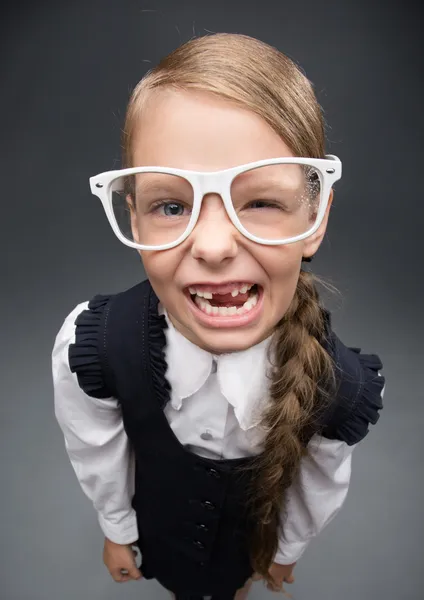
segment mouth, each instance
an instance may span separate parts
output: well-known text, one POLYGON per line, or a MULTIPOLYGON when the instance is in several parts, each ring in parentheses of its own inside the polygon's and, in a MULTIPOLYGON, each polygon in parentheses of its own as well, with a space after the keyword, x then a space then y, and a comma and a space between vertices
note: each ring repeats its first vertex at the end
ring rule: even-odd
POLYGON ((195 285, 187 287, 185 292, 192 310, 198 319, 205 324, 216 327, 227 327, 245 325, 251 323, 258 315, 262 307, 263 289, 259 284, 250 282, 236 282, 220 285, 195 285))

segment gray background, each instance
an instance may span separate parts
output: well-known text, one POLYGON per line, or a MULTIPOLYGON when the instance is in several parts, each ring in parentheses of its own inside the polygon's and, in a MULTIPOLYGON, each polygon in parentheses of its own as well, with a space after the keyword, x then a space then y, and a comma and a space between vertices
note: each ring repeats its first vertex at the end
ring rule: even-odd
MULTIPOLYGON (((88 176, 119 166, 120 129, 129 92, 147 69, 180 43, 207 30, 247 33, 275 45, 298 62, 314 83, 328 123, 329 151, 342 157, 345 175, 337 187, 328 233, 312 268, 338 288, 341 295, 327 295, 337 333, 348 344, 382 356, 388 383, 384 411, 378 425, 355 453, 351 491, 343 511, 312 544, 296 568, 297 582, 289 588, 296 600, 418 600, 424 597, 421 584, 424 493, 421 464, 423 419, 422 364, 422 271, 423 74, 419 2, 277 1, 75 1, 19 3, 14 10, 2 6, 1 117, 2 172, 1 267, 1 394, 0 600, 149 598, 160 600, 169 596, 156 582, 114 583, 102 562, 103 537, 91 505, 80 489, 65 452, 63 438, 54 417, 50 357, 55 335, 73 306, 97 294, 123 290, 144 278, 136 253, 118 243, 109 227, 99 201, 89 194, 88 176)), ((252 600, 275 597, 258 582, 251 593, 252 600)))

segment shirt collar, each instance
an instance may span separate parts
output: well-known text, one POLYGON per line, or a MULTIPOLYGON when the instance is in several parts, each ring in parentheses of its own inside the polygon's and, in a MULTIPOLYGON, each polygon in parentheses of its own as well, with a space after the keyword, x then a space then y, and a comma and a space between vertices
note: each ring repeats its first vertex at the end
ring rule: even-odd
POLYGON ((170 321, 166 311, 163 311, 168 326, 165 330, 167 344, 166 349, 166 357, 167 367, 166 376, 171 386, 171 403, 174 409, 180 410, 182 404, 182 400, 196 393, 204 384, 207 380, 212 370, 213 362, 213 355, 197 346, 181 334, 173 325, 170 321))
POLYGON ((241 428, 245 430, 252 428, 260 422, 260 416, 263 407, 268 397, 268 374, 269 365, 267 353, 271 337, 248 349, 243 351, 219 355, 214 355, 195 345, 182 335, 173 325, 164 309, 159 307, 160 313, 164 315, 168 326, 165 331, 167 343, 166 352, 167 371, 166 376, 171 386, 171 404, 175 410, 180 410, 184 399, 199 391, 211 375, 214 359, 217 366, 217 380, 221 392, 234 409, 235 415, 241 428))
POLYGON ((269 364, 267 353, 271 337, 243 351, 220 355, 217 364, 217 376, 220 389, 227 400, 233 407, 237 419, 241 428, 246 430, 258 425, 261 419, 262 410, 268 400, 269 379, 268 378, 269 364))

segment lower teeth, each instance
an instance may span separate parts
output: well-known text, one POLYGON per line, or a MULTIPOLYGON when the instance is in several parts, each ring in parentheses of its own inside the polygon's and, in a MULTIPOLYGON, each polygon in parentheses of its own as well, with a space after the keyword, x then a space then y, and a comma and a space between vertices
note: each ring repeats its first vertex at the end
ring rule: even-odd
POLYGON ((208 300, 195 295, 193 300, 200 310, 205 313, 209 315, 225 316, 240 315, 245 314, 251 310, 257 303, 258 299, 258 293, 254 292, 244 304, 239 308, 235 306, 228 307, 224 307, 212 306, 208 300))

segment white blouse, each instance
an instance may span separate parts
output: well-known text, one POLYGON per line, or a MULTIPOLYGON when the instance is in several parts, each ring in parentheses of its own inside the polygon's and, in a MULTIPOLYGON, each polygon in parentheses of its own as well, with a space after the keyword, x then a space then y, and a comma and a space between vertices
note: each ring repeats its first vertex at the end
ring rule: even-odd
MULTIPOLYGON (((179 441, 194 453, 208 458, 240 458, 258 453, 263 435, 258 416, 266 398, 267 382, 267 360, 266 355, 269 339, 245 351, 215 356, 197 347, 179 333, 167 319, 166 340, 167 378, 171 386, 171 400, 164 409, 169 424, 179 441)), ((117 544, 130 544, 138 539, 136 516, 131 504, 134 488, 134 453, 123 426, 120 406, 115 398, 99 399, 88 396, 79 386, 76 375, 70 371, 68 360, 68 346, 75 342, 75 321, 80 312, 87 309, 88 301, 78 305, 67 317, 57 335, 52 354, 55 416, 64 435, 66 450, 82 489, 94 505, 103 534, 117 544)), ((274 561, 281 564, 289 564, 298 560, 311 540, 330 522, 340 509, 347 495, 351 471, 351 454, 354 446, 315 435, 308 445, 310 455, 302 460, 299 476, 288 491, 286 515, 274 561)))

